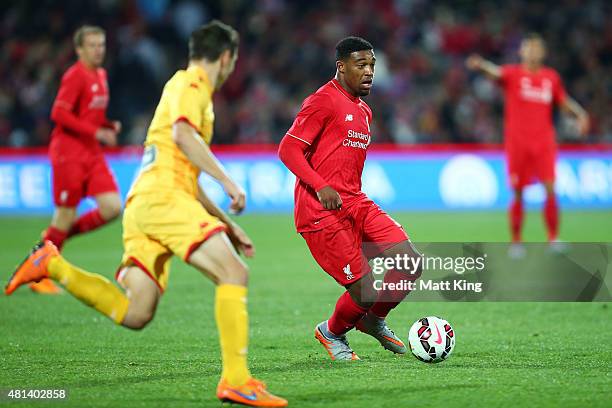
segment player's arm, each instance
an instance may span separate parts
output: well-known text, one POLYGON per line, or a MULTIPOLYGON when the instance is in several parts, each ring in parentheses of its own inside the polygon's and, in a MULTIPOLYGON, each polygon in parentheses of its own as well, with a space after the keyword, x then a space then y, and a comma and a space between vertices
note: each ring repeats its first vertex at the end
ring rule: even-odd
POLYGON ((174 141, 178 147, 195 166, 215 179, 222 185, 225 191, 231 199, 230 209, 238 214, 244 209, 246 202, 246 195, 243 189, 232 180, 220 162, 215 158, 208 145, 199 136, 194 128, 185 121, 179 120, 173 126, 172 134, 174 141))
POLYGON ((228 236, 232 242, 237 251, 242 253, 248 257, 253 257, 255 254, 255 248, 253 243, 246 233, 219 207, 210 199, 198 184, 198 199, 205 209, 212 215, 218 218, 228 226, 228 236))
POLYGON ((333 101, 327 96, 323 94, 314 94, 305 100, 291 127, 280 143, 278 154, 280 159, 295 176, 314 190, 323 208, 332 210, 340 209, 342 202, 341 198, 337 191, 331 187, 329 182, 321 177, 305 158, 307 151, 323 130, 327 123, 333 120, 333 101))
POLYGON ((314 170, 305 158, 305 153, 309 146, 307 143, 287 133, 280 143, 278 154, 280 159, 295 176, 312 188, 316 193, 323 207, 327 209, 338 209, 342 206, 342 201, 339 194, 314 170))
POLYGON ((584 108, 576 101, 572 97, 566 96, 560 104, 560 107, 563 111, 572 115, 577 119, 578 123, 579 133, 583 136, 587 135, 589 128, 589 118, 588 114, 584 108))
POLYGON ((117 130, 110 128, 97 126, 76 116, 73 112, 73 108, 79 98, 82 88, 82 79, 75 73, 64 75, 58 93, 51 111, 51 119, 57 124, 71 131, 76 134, 96 139, 108 145, 116 145, 116 140, 117 130))
POLYGON ((466 63, 466 67, 471 70, 481 72, 485 74, 492 79, 496 80, 501 79, 502 71, 500 66, 492 62, 485 59, 481 56, 476 54, 472 54, 467 58, 466 63))

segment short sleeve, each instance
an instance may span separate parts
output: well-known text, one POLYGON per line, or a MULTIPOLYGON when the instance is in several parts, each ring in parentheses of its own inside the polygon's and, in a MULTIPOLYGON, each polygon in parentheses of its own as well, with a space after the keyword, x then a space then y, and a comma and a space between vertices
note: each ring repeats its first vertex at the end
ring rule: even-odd
POLYGON ((201 85, 194 82, 186 82, 179 85, 170 98, 170 104, 169 108, 170 116, 170 123, 174 124, 179 121, 184 121, 194 128, 198 133, 202 133, 201 125, 203 120, 203 113, 206 106, 210 101, 202 97, 202 92, 201 85))
POLYGON ((54 103, 53 108, 61 108, 72 111, 78 100, 83 87, 83 77, 75 70, 71 70, 65 74, 62 78, 59 90, 54 103))
POLYGON ((323 94, 313 94, 305 100, 291 127, 286 134, 304 142, 311 145, 321 133, 323 129, 333 116, 332 102, 330 98, 323 94))
POLYGON ((560 105, 564 103, 567 96, 566 92, 559 74, 555 70, 553 80, 553 100, 556 105, 560 105))

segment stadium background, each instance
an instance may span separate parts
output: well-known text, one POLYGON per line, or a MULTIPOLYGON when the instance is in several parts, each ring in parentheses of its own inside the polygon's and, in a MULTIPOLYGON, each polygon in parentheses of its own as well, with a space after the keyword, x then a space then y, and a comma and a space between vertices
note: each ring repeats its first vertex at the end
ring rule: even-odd
MULTIPOLYGON (((377 58, 376 83, 368 102, 375 112, 372 153, 364 177, 366 191, 390 210, 503 209, 509 198, 501 152, 503 104, 499 90, 482 75, 469 74, 464 67, 465 57, 475 51, 499 63, 517 61, 516 49, 522 34, 534 29, 542 33, 549 46, 548 63, 559 70, 569 93, 587 108, 593 125, 587 139, 578 141, 573 121, 556 114, 559 140, 572 144, 560 155, 558 188, 563 208, 587 209, 612 207, 612 115, 612 38, 611 7, 606 1, 510 2, 499 8, 497 2, 409 1, 330 1, 288 2, 277 0, 255 1, 139 1, 2 2, 0 63, 0 147, 0 213, 51 213, 49 170, 44 154, 52 127, 48 114, 62 73, 75 59, 70 35, 83 22, 99 24, 107 30, 107 59, 111 97, 108 116, 122 121, 121 145, 140 146, 163 86, 172 73, 186 64, 186 39, 193 28, 215 17, 234 25, 241 34, 240 56, 235 74, 215 97, 216 117, 214 143, 233 175, 244 184, 251 198, 248 211, 283 212, 291 211, 293 177, 274 157, 275 146, 289 126, 304 97, 334 75, 334 43, 347 33, 361 35, 375 43, 377 58)), ((138 167, 139 149, 126 148, 109 156, 124 195, 138 167)), ((532 208, 541 205, 544 191, 537 186, 527 191, 526 200, 532 208)), ((206 183, 211 194, 223 205, 225 196, 215 184, 206 183)))
MULTIPOLYGON (((607 1, 430 1, 422 0, 338 1, 229 0, 221 1, 2 1, 0 7, 0 276, 4 281, 49 221, 51 206, 46 147, 51 129, 49 111, 62 73, 75 59, 70 35, 82 23, 97 23, 107 30, 107 59, 111 96, 108 116, 124 122, 120 148, 107 151, 124 195, 138 167, 141 143, 165 80, 186 62, 186 37, 192 28, 215 17, 235 26, 242 35, 237 70, 216 98, 215 150, 248 193, 248 213, 237 219, 257 244, 258 256, 250 262, 251 363, 253 370, 295 406, 313 407, 429 406, 609 406, 610 359, 607 303, 404 303, 390 317, 390 325, 405 337, 411 322, 425 315, 440 315, 453 323, 459 340, 453 357, 437 367, 391 356, 364 336, 350 333, 351 344, 363 357, 361 366, 332 366, 311 337, 312 326, 328 314, 341 290, 320 271, 292 226, 292 177, 275 158, 275 146, 290 124, 303 98, 334 74, 334 43, 346 34, 362 35, 375 44, 378 62, 373 94, 367 100, 374 110, 373 140, 363 185, 403 225, 415 241, 508 241, 505 206, 509 198, 501 149, 502 99, 494 84, 463 69, 466 55, 477 51, 499 63, 516 61, 516 48, 523 32, 534 30, 543 34, 549 46, 548 63, 559 70, 569 93, 589 111, 593 126, 587 140, 577 140, 573 123, 556 114, 557 129, 564 146, 558 170, 562 212, 561 237, 567 241, 612 242, 612 10, 607 1), (368 379, 364 390, 354 388, 361 378, 368 379)), ((174 261, 170 284, 154 323, 141 333, 125 332, 68 297, 37 297, 24 288, 10 298, 0 297, 0 388, 48 387, 69 389, 68 406, 214 406, 219 353, 213 316, 213 286, 180 261, 174 261)), ((68 242, 63 253, 70 261, 111 278, 121 255, 121 224, 116 222, 98 231, 68 242)), ((531 207, 524 232, 527 241, 545 241, 539 209, 542 193, 536 186, 525 195, 531 207)), ((224 205, 222 191, 205 179, 206 189, 224 205)))

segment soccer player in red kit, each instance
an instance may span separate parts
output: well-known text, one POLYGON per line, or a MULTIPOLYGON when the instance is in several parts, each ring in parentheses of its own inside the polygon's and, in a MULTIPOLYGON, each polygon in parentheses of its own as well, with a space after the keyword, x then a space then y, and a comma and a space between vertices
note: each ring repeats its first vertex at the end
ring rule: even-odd
MULTIPOLYGON (((109 95, 106 71, 101 67, 105 54, 105 31, 98 26, 83 26, 74 34, 74 43, 79 60, 65 72, 51 112, 51 118, 56 124, 52 134, 49 150, 49 155, 52 168, 53 195, 56 208, 50 225, 44 233, 43 240, 50 240, 60 249, 67 238, 96 229, 118 216, 121 210, 121 202, 116 182, 105 160, 100 144, 115 145, 118 131, 122 128, 118 121, 111 122, 106 117, 109 95), (89 196, 94 198, 97 204, 97 208, 78 217, 76 207, 82 199, 89 196)), ((35 291, 43 293, 56 293, 60 290, 49 280, 45 279, 39 283, 32 284, 31 288, 35 291)))
MULTIPOLYGON (((297 230, 305 240, 314 258, 324 271, 347 289, 340 297, 330 318, 315 327, 315 336, 326 349, 332 360, 358 360, 357 356, 349 346, 345 334, 354 328, 373 336, 388 350, 402 354, 406 352, 405 344, 386 326, 385 316, 407 296, 408 291, 375 290, 373 276, 367 260, 376 256, 393 257, 397 255, 415 257, 419 256, 402 227, 381 209, 361 191, 361 177, 367 150, 371 140, 370 127, 373 112, 361 98, 368 95, 373 83, 375 59, 373 46, 360 37, 347 37, 336 45, 336 76, 306 99, 293 124, 282 140, 279 149, 279 157, 297 177, 295 189, 295 221, 297 230), (369 250, 365 254, 362 245, 367 243, 369 250)), ((409 274, 392 268, 385 276, 385 283, 391 283, 416 278, 420 273, 420 269, 409 274)))
POLYGON ((553 106, 557 105, 564 111, 571 113, 576 117, 580 133, 584 135, 588 130, 588 115, 580 105, 567 95, 559 75, 554 69, 544 66, 545 46, 543 39, 537 34, 529 34, 522 40, 519 52, 521 63, 499 66, 476 55, 470 56, 465 63, 469 69, 483 72, 499 82, 505 98, 504 141, 508 164, 509 180, 515 196, 509 208, 510 222, 514 253, 519 257, 525 250, 520 244, 523 219, 523 203, 522 196, 524 187, 536 181, 543 183, 546 191, 546 199, 543 209, 543 213, 550 243, 554 244, 558 240, 559 212, 554 187, 557 150, 553 120, 553 106))

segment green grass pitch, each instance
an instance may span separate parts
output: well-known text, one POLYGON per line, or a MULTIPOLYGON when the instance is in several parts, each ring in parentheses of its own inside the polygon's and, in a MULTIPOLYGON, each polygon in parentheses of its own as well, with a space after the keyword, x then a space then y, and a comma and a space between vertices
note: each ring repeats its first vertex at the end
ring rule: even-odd
MULTIPOLYGON (((491 406, 609 407, 612 399, 612 333, 609 303, 403 303, 389 317, 390 326, 405 339, 411 323, 422 315, 438 314, 453 323, 458 338, 453 356, 444 363, 429 366, 409 356, 397 357, 382 349, 370 336, 352 332, 348 340, 363 360, 353 364, 332 364, 313 336, 313 327, 329 315, 341 290, 313 261, 301 238, 294 233, 290 215, 246 215, 238 219, 257 244, 257 257, 252 261, 249 300, 251 341, 248 355, 253 373, 267 382, 272 391, 289 399, 291 407, 358 407, 491 406)), ((168 290, 151 325, 139 333, 120 328, 69 296, 39 297, 22 288, 11 297, 0 296, 0 388, 59 388, 68 390, 68 401, 54 403, 35 401, 14 403, 18 406, 109 407, 219 407, 214 392, 220 371, 219 348, 213 314, 213 285, 195 270, 174 259, 168 290)), ((395 213, 415 241, 507 241, 506 217, 502 212, 483 213, 395 213)), ((87 269, 112 277, 121 255, 120 223, 68 242, 64 254, 71 261, 87 269)), ((0 218, 0 279, 4 282, 47 223, 47 218, 0 218)), ((563 214, 562 237, 568 241, 612 241, 612 212, 567 212, 563 214)), ((529 213, 525 235, 531 241, 541 241, 545 238, 540 213, 529 213)), ((3 396, 0 406, 9 403, 3 396)))

